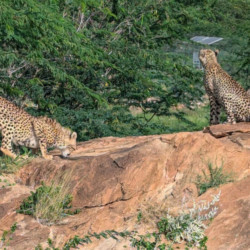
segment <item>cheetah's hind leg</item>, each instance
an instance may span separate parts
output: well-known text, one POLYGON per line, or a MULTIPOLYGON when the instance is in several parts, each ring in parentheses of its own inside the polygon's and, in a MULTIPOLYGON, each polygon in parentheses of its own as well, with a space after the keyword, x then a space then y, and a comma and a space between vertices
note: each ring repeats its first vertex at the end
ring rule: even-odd
POLYGON ((216 102, 212 96, 209 98, 210 102, 210 125, 216 125, 220 123, 220 115, 221 109, 220 105, 216 102))
POLYGON ((12 135, 12 130, 9 129, 8 131, 4 130, 2 130, 2 137, 3 137, 2 141, 2 145, 0 149, 4 154, 14 159, 14 158, 18 157, 17 156, 14 152, 12 148, 12 139, 13 133, 12 135))

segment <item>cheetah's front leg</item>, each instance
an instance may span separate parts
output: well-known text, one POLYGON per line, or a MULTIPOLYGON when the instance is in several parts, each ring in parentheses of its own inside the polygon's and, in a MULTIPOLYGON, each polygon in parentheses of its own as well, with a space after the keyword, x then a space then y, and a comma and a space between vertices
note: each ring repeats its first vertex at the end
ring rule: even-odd
POLYGON ((210 106, 210 125, 215 125, 220 123, 220 112, 221 108, 219 104, 217 103, 213 97, 214 96, 209 96, 210 106))
POLYGON ((37 121, 33 123, 35 134, 38 141, 39 145, 42 155, 45 159, 52 160, 53 158, 53 156, 52 155, 48 155, 47 152, 47 141, 44 135, 45 134, 43 126, 37 121))
POLYGON ((47 152, 47 146, 46 139, 42 138, 41 138, 37 141, 39 141, 39 144, 41 152, 43 157, 48 160, 52 160, 53 158, 53 156, 52 155, 48 155, 47 152))

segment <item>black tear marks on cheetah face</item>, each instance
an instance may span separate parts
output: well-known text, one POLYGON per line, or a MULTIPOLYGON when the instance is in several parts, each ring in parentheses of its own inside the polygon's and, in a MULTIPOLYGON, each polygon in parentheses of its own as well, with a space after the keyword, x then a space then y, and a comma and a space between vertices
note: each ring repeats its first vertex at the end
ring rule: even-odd
POLYGON ((219 53, 219 50, 214 51, 207 49, 201 49, 199 54, 199 58, 204 68, 204 81, 205 89, 208 95, 210 103, 210 125, 220 124, 220 112, 222 107, 227 115, 227 122, 231 124, 235 124, 237 122, 250 121, 250 97, 240 84, 235 81, 230 75, 225 72, 217 61, 217 57, 219 53))
POLYGON ((47 147, 55 147, 60 149, 63 156, 66 157, 70 155, 70 153, 76 149, 76 142, 77 134, 69 129, 63 127, 58 123, 54 120, 46 117, 34 117, 29 114, 25 111, 7 100, 1 97, 0 98, 0 127, 3 139, 2 140, 1 150, 4 154, 9 156, 13 158, 17 157, 13 150, 12 145, 18 146, 22 145, 35 150, 40 148, 43 157, 47 159, 52 159, 53 156, 47 154, 47 147))

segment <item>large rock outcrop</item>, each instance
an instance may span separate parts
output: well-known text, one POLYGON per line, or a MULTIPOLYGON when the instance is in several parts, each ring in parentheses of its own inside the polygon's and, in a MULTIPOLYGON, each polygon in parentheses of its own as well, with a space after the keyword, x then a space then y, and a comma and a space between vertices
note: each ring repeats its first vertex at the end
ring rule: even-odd
MULTIPOLYGON (((207 128, 202 132, 183 133, 162 135, 120 138, 108 137, 79 143, 77 149, 69 159, 62 159, 56 155, 52 161, 36 158, 26 165, 14 176, 6 176, 0 179, 7 178, 9 183, 18 182, 15 186, 1 188, 0 182, 0 237, 4 230, 8 230, 14 222, 17 222, 17 228, 7 249, 24 250, 33 249, 40 242, 44 247, 48 238, 52 239, 57 247, 61 247, 67 240, 75 235, 83 236, 88 232, 100 232, 107 229, 147 231, 152 225, 140 225, 135 222, 139 211, 148 209, 165 210, 169 208, 176 212, 181 206, 185 198, 186 202, 196 200, 211 200, 210 194, 217 194, 218 190, 212 189, 199 197, 195 183, 197 174, 201 174, 203 170, 207 171, 208 163, 219 166, 223 165, 225 171, 234 172, 235 182, 221 186, 221 196, 218 213, 207 230, 208 242, 208 249, 215 250, 237 250, 250 248, 249 228, 250 220, 249 214, 250 206, 250 153, 249 149, 250 123, 243 123, 234 125, 218 125, 207 128), (39 186, 42 181, 48 182, 52 180, 58 175, 70 169, 72 175, 70 186, 73 196, 73 208, 82 210, 79 214, 67 217, 58 225, 47 226, 42 225, 31 216, 15 213, 17 208, 23 199, 29 195, 30 191, 39 186)), ((118 249, 122 249, 129 242, 109 240, 94 241, 92 244, 80 247, 80 249, 118 249)), ((53 154, 57 154, 56 150, 53 154)))

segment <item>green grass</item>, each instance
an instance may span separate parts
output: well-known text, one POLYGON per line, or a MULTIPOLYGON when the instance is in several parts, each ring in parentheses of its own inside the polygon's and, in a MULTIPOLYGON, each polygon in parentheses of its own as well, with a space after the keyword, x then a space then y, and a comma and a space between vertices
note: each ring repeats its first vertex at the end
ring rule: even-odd
POLYGON ((206 105, 206 107, 202 107, 191 110, 184 108, 180 111, 184 113, 185 113, 182 119, 175 116, 163 117, 158 121, 165 125, 169 127, 169 132, 191 131, 198 131, 203 129, 204 127, 209 125, 209 109, 206 105))
POLYGON ((23 159, 20 157, 15 158, 17 159, 13 159, 7 156, 3 155, 1 156, 0 157, 0 175, 3 174, 12 174, 17 172, 26 164, 31 160, 35 157, 30 157, 26 159, 23 159))
MULTIPOLYGON (((153 130, 152 131, 153 134, 164 133, 170 133, 185 132, 198 131, 203 130, 203 128, 209 125, 209 107, 207 104, 206 106, 200 107, 196 107, 192 110, 191 110, 187 108, 176 109, 172 108, 170 111, 173 115, 168 116, 154 117, 153 118, 147 125, 151 126, 149 125, 157 124, 157 127, 153 130), (180 113, 184 114, 182 115, 184 116, 180 117, 180 113)), ((143 119, 143 114, 137 114, 136 116, 141 118, 142 121, 143 119)), ((147 114, 146 117, 148 120, 153 115, 151 114, 147 114)))
MULTIPOLYGON (((0 149, 0 175, 3 174, 12 174, 17 172, 26 164, 33 159, 34 159, 35 155, 33 155, 31 149, 29 149, 23 146, 18 147, 14 148, 14 150, 17 155, 16 159, 11 159, 13 158, 6 156, 0 149)), ((2 139, 1 130, 0 132, 0 148, 2 143, 2 139)))
MULTIPOLYGON (((150 120, 150 119, 153 114, 146 114, 146 119, 150 121, 147 124, 144 118, 144 114, 136 112, 131 114, 135 116, 140 120, 143 125, 144 123, 144 128, 143 132, 145 135, 154 134, 174 133, 183 132, 201 131, 205 127, 209 126, 210 112, 210 107, 208 103, 203 106, 195 106, 193 110, 184 107, 182 108, 171 108, 169 112, 173 115, 163 116, 159 117, 155 116, 150 120)), ((221 124, 226 120, 226 115, 222 110, 221 117, 221 124)))

